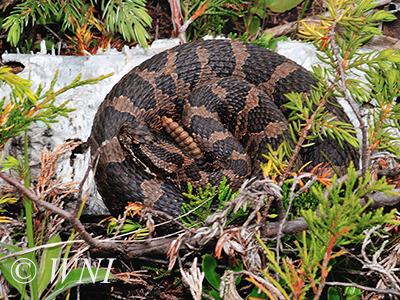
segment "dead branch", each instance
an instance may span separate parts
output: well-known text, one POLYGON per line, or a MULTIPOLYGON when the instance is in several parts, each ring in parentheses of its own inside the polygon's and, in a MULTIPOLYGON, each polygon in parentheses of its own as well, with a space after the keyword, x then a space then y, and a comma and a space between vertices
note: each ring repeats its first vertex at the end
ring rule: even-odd
MULTIPOLYGON (((166 237, 156 238, 140 241, 135 240, 123 246, 117 243, 94 239, 85 229, 82 223, 70 213, 65 211, 58 207, 41 199, 16 179, 4 173, 0 173, 0 177, 15 187, 35 203, 57 214, 71 223, 72 225, 82 237, 91 247, 112 253, 123 254, 126 259, 135 259, 140 257, 159 254, 166 255, 171 243, 176 239, 173 237, 166 237)), ((200 249, 208 244, 212 246, 217 243, 217 239, 206 236, 194 239, 195 231, 182 236, 181 246, 179 250, 186 251, 191 251, 194 249, 200 249)), ((276 222, 267 222, 263 224, 250 225, 247 230, 255 230, 254 225, 258 228, 261 238, 276 238, 280 229, 280 223, 276 222)), ((297 234, 309 228, 303 218, 299 218, 284 223, 281 229, 281 236, 297 234)), ((373 200, 370 207, 375 208, 390 205, 394 205, 400 202, 400 196, 386 195, 382 193, 376 193, 372 195, 373 200)), ((400 193, 400 189, 395 189, 394 192, 400 193)))
MULTIPOLYGON (((382 192, 378 192, 374 193, 371 197, 373 200, 371 204, 370 203, 369 208, 374 209, 387 206, 394 206, 400 202, 400 192, 400 188, 396 189, 393 189, 392 192, 399 194, 399 195, 386 195, 382 192)), ((370 199, 361 199, 360 204, 364 206, 368 201, 370 199)))
MULTIPOLYGON (((175 239, 174 237, 156 238, 143 241, 133 241, 125 247, 127 258, 134 259, 144 256, 159 254, 166 254, 169 248, 169 246, 175 239)), ((179 250, 186 251, 190 251, 194 249, 200 249, 206 245, 211 246, 215 246, 217 242, 217 239, 210 239, 207 237, 199 238, 193 238, 195 234, 195 230, 190 233, 181 237, 181 245, 179 250)), ((281 237, 295 234, 299 234, 305 230, 309 230, 307 224, 303 218, 299 218, 294 220, 286 221, 281 228, 281 237)), ((379 207, 395 205, 400 202, 400 196, 386 195, 380 192, 378 192, 370 196, 373 200, 369 207, 374 209, 379 207)), ((254 226, 259 226, 260 238, 276 238, 280 229, 280 222, 267 222, 260 225, 251 225, 247 228, 250 232, 254 226)), ((394 192, 400 193, 400 189, 393 189, 394 192)), ((360 204, 365 205, 366 203, 363 199, 360 204)))
POLYGON ((382 236, 378 230, 383 226, 377 225, 368 230, 364 230, 365 237, 362 246, 361 252, 363 259, 363 268, 368 269, 379 274, 382 279, 382 283, 385 282, 384 286, 395 290, 400 291, 400 279, 396 274, 397 268, 393 267, 385 268, 380 257, 385 249, 386 244, 389 243, 388 236, 382 236), (373 243, 371 235, 377 236, 384 240, 379 249, 377 249, 373 243), (369 244, 373 248, 377 250, 375 252, 370 259, 366 249, 369 244))
POLYGON ((123 252, 119 246, 116 243, 104 241, 100 241, 93 238, 85 229, 82 223, 77 219, 70 213, 58 207, 53 204, 41 199, 35 193, 28 189, 20 182, 16 179, 0 171, 0 178, 1 178, 17 188, 21 192, 31 200, 38 205, 58 215, 71 223, 72 225, 77 231, 85 241, 86 243, 92 247, 100 249, 104 251, 118 253, 123 252))
MULTIPOLYGON (((129 259, 136 259, 143 256, 155 255, 160 254, 165 255, 170 247, 170 244, 175 241, 176 237, 161 237, 152 239, 138 241, 138 240, 131 241, 128 245, 125 246, 126 256, 129 259)), ((194 249, 200 249, 207 245, 210 246, 215 246, 217 243, 217 238, 209 239, 207 235, 200 238, 194 238, 195 232, 181 236, 180 251, 191 251, 194 249)), ((286 222, 282 229, 282 236, 290 234, 298 234, 309 228, 303 218, 300 218, 295 220, 286 222)), ((268 222, 260 227, 260 236, 263 238, 270 237, 268 238, 276 237, 279 229, 279 223, 275 222, 268 222)), ((257 225, 252 225, 247 229, 250 231, 257 225)))
MULTIPOLYGON (((241 188, 242 192, 228 205, 221 211, 210 216, 206 222, 206 227, 201 228, 191 231, 187 230, 185 234, 179 236, 179 246, 177 243, 176 235, 145 240, 146 241, 134 241, 124 246, 116 241, 101 241, 94 239, 85 229, 80 221, 72 214, 63 210, 55 205, 42 200, 44 195, 38 189, 36 194, 28 189, 21 183, 17 179, 3 173, 1 173, 0 177, 15 187, 29 198, 40 206, 58 215, 71 223, 74 228, 79 232, 84 240, 92 247, 103 251, 115 253, 121 253, 128 259, 134 259, 140 257, 158 254, 165 255, 171 249, 171 245, 176 245, 175 256, 179 256, 181 250, 188 252, 194 249, 200 249, 206 245, 215 246, 220 238, 231 229, 225 226, 228 212, 232 210, 236 211, 241 207, 245 208, 249 200, 254 211, 249 215, 248 219, 242 227, 242 233, 247 232, 258 232, 261 238, 275 238, 279 235, 280 237, 293 234, 298 234, 308 229, 307 225, 303 218, 282 222, 260 222, 255 225, 249 223, 255 220, 256 212, 261 211, 260 203, 264 203, 263 199, 273 198, 278 199, 282 197, 279 186, 267 180, 252 182, 252 185, 247 186, 248 181, 241 188), (213 228, 207 227, 212 225, 213 228)), ((400 197, 395 195, 388 195, 378 192, 372 195, 373 201, 370 207, 373 208, 390 205, 394 205, 400 202, 400 197)), ((388 176, 397 177, 400 172, 400 169, 396 168, 392 170, 379 170, 378 174, 383 173, 388 176)), ((228 239, 224 244, 224 250, 230 248, 229 252, 235 251, 235 241, 228 239)), ((96 159, 96 155, 94 155, 88 170, 92 169, 96 159)), ((42 185, 49 185, 50 176, 47 174, 45 183, 42 185)), ((348 176, 344 176, 336 181, 341 182, 346 180, 348 176)), ((52 173, 54 168, 49 165, 47 168, 52 173)), ((395 189, 394 192, 400 193, 400 189, 395 189)), ((361 200, 363 206, 367 200, 361 200)), ((356 174, 361 177, 361 170, 356 174)), ((67 149, 59 148, 62 152, 67 149)), ((157 214, 160 212, 153 212, 152 214, 157 214)), ((48 160, 54 162, 53 158, 48 160)), ((82 191, 82 186, 80 186, 80 191, 82 191)))
POLYGON ((399 39, 388 36, 382 35, 384 36, 374 36, 365 46, 365 48, 367 48, 380 51, 388 49, 399 50, 400 50, 400 41, 399 39))

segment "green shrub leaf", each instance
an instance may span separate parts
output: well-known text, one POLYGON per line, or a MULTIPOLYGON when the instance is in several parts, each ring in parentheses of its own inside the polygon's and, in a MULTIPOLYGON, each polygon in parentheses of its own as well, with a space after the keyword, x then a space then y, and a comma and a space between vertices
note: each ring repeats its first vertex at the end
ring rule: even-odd
MULTIPOLYGON (((53 267, 54 269, 53 263, 53 259, 57 259, 59 261, 61 253, 61 245, 56 245, 56 246, 45 249, 41 257, 41 261, 39 269, 38 280, 38 289, 39 297, 43 292, 51 279, 52 273, 53 267)), ((48 244, 57 243, 61 241, 60 237, 57 235, 51 238, 48 244)), ((58 267, 58 263, 56 267, 58 267)))
POLYGON ((215 272, 215 268, 217 267, 217 262, 214 257, 208 254, 207 254, 203 256, 202 267, 205 274, 205 277, 210 284, 217 290, 219 290, 221 279, 219 274, 215 272))
POLYGON ((295 7, 300 4, 303 0, 273 0, 270 5, 269 8, 274 12, 281 13, 289 10, 295 7))
POLYGON ((53 299, 60 294, 66 290, 78 285, 88 283, 92 283, 100 281, 108 280, 113 278, 105 269, 90 268, 90 270, 87 268, 82 269, 75 269, 70 271, 66 277, 64 281, 59 281, 54 290, 49 296, 44 299, 49 300, 53 299))

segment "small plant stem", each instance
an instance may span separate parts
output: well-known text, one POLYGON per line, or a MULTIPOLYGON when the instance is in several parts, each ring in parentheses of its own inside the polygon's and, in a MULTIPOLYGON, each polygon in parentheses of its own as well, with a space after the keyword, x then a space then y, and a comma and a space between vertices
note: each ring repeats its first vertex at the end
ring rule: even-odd
POLYGON ((370 149, 368 145, 368 132, 367 127, 364 121, 361 116, 354 100, 351 98, 347 88, 346 87, 346 75, 343 68, 343 60, 339 53, 337 45, 335 41, 336 36, 336 22, 334 22, 331 27, 330 34, 330 43, 335 57, 337 62, 338 74, 341 80, 341 85, 338 85, 338 87, 343 94, 345 99, 352 109, 360 125, 359 125, 362 133, 362 137, 361 146, 362 152, 361 156, 362 166, 361 165, 362 175, 364 176, 370 163, 370 159, 371 153, 370 149))
MULTIPOLYGON (((26 219, 27 234, 28 242, 28 247, 30 248, 34 247, 34 243, 33 222, 32 216, 33 212, 33 203, 28 197, 24 196, 23 203, 24 203, 26 219)), ((25 130, 24 143, 24 183, 25 187, 29 189, 30 183, 29 167, 28 144, 28 139, 27 130, 25 130)))
POLYGON ((307 118, 307 123, 297 143, 293 152, 293 154, 286 168, 285 172, 281 177, 279 182, 279 186, 282 186, 284 181, 288 176, 293 166, 293 165, 300 153, 301 147, 305 141, 308 135, 308 133, 311 129, 318 110, 320 110, 325 104, 327 100, 328 96, 329 93, 333 90, 334 86, 335 85, 331 85, 327 92, 325 93, 318 106, 314 111, 314 112, 308 120, 307 118))
MULTIPOLYGON (((24 194, 23 201, 25 210, 26 226, 27 229, 28 247, 33 249, 34 245, 33 218, 32 220, 33 211, 33 204, 31 200, 24 194)), ((24 185, 28 190, 30 186, 29 164, 28 145, 28 135, 27 130, 25 130, 24 141, 24 185)), ((38 291, 37 280, 33 280, 29 283, 31 291, 30 292, 32 299, 38 299, 38 291)), ((35 261, 35 255, 33 251, 30 255, 32 261, 35 261)), ((37 274, 30 275, 33 276, 37 274)))
POLYGON ((184 23, 179 29, 179 36, 181 44, 186 43, 187 37, 186 31, 190 24, 196 19, 205 11, 209 4, 209 2, 207 2, 198 10, 186 21, 184 23))
MULTIPOLYGON (((296 145, 291 158, 286 168, 285 173, 281 177, 279 182, 279 186, 283 185, 284 181, 288 176, 291 169, 292 169, 293 165, 300 153, 301 147, 306 139, 310 130, 311 130, 313 122, 316 116, 318 110, 322 108, 325 104, 327 100, 328 95, 333 89, 334 85, 331 85, 327 92, 324 95, 320 103, 314 112, 308 120, 307 118, 307 123, 296 145)), ((285 220, 285 212, 283 202, 280 198, 277 203, 278 207, 278 219, 281 225, 280 230, 285 220)))
POLYGON ((38 245, 41 245, 43 242, 44 235, 46 227, 47 217, 47 212, 45 212, 43 217, 42 228, 39 236, 36 243, 36 247, 38 245))
MULTIPOLYGON (((329 270, 329 263, 332 259, 336 257, 344 254, 344 249, 341 250, 335 254, 331 254, 333 253, 333 249, 340 236, 347 233, 349 228, 345 228, 340 231, 334 234, 330 231, 330 239, 327 247, 325 252, 321 268, 321 279, 318 285, 318 289, 313 299, 316 300, 320 299, 321 295, 326 283, 326 279, 329 273, 328 268, 329 270)), ((334 222, 331 226, 332 226, 333 229, 335 227, 334 222)))
MULTIPOLYGON (((75 214, 74 215, 77 220, 79 220, 83 210, 84 205, 86 202, 87 194, 86 194, 85 198, 82 202, 81 200, 81 204, 77 213, 75 214)), ((72 245, 72 243, 67 245, 64 255, 64 258, 68 259, 69 255, 72 245)), ((69 238, 68 241, 71 242, 75 239, 76 230, 74 227, 72 230, 69 238)))
MULTIPOLYGON (((308 6, 310 0, 307 0, 304 5, 303 8, 303 9, 298 19, 298 21, 303 20, 302 19, 304 14, 308 6)), ((293 40, 295 37, 296 36, 299 24, 297 21, 297 23, 295 29, 291 38, 293 40)))
POLYGON ((267 13, 267 1, 264 1, 263 12, 264 10, 263 16, 261 30, 264 31, 265 29, 265 24, 267 13))
POLYGON ((63 42, 63 40, 57 35, 58 34, 54 32, 51 28, 46 25, 44 25, 45 28, 53 34, 53 36, 59 40, 59 42, 63 42))
POLYGON ((321 296, 321 294, 325 286, 326 278, 328 274, 328 268, 329 262, 331 259, 332 248, 330 246, 326 251, 324 255, 323 262, 321 268, 321 279, 318 285, 317 293, 315 295, 313 299, 316 300, 318 300, 321 296))
MULTIPOLYGON (((64 255, 64 257, 66 260, 69 256, 70 250, 71 250, 71 246, 72 245, 68 244, 65 250, 64 255)), ((72 242, 74 240, 76 232, 75 228, 74 227, 71 231, 70 238, 69 236, 68 242, 72 242)))
MULTIPOLYGON (((302 187, 299 191, 295 193, 296 186, 298 185, 299 181, 301 181, 303 177, 308 177, 311 175, 307 174, 304 174, 299 176, 295 175, 290 194, 290 198, 288 206, 285 214, 282 219, 279 223, 277 236, 276 255, 276 260, 279 264, 280 258, 280 252, 281 244, 282 230, 284 225, 287 220, 290 213, 292 204, 295 198, 305 191, 310 188, 317 178, 314 177, 309 180, 304 187, 302 187)), ((283 201, 280 201, 282 204, 283 205, 283 201)))
POLYGON ((168 0, 171 10, 171 17, 175 33, 175 36, 179 36, 177 35, 180 34, 180 29, 183 23, 180 4, 177 0, 168 0))

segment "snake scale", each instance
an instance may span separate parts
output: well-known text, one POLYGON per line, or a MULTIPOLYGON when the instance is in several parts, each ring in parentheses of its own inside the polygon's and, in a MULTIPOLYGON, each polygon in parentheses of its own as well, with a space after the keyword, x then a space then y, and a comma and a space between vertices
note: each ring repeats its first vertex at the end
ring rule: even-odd
MULTIPOLYGON (((288 130, 288 112, 282 106, 287 101, 284 95, 292 91, 309 93, 316 81, 305 69, 289 59, 262 47, 237 41, 217 40, 207 40, 180 45, 156 55, 134 68, 114 86, 100 106, 94 119, 90 141, 92 155, 102 146, 95 178, 98 190, 113 216, 123 212, 128 202, 133 202, 165 212, 172 216, 180 214, 180 205, 185 199, 182 194, 189 180, 196 187, 203 186, 209 182, 215 186, 225 176, 236 190, 246 177, 261 176, 260 163, 265 161, 262 154, 268 152, 268 143, 275 150, 284 139, 291 140, 288 130)), ((347 166, 350 161, 359 161, 358 152, 345 142, 342 148, 334 139, 327 137, 301 153, 301 161, 326 162, 322 152, 337 166, 347 166)), ((349 123, 349 119, 333 97, 325 108, 341 121, 349 123)))

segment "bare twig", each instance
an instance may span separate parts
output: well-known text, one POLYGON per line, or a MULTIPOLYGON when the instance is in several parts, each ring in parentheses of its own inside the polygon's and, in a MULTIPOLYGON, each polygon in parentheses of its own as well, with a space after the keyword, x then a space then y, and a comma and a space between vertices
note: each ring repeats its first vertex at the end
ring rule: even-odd
POLYGON ((389 4, 396 1, 391 0, 380 0, 382 1, 378 1, 377 4, 376 2, 377 6, 381 6, 389 4))
POLYGON ((277 238, 276 253, 276 260, 279 264, 280 259, 280 255, 281 241, 282 230, 287 219, 289 215, 293 201, 298 196, 305 191, 310 188, 313 183, 317 180, 316 176, 309 173, 305 174, 299 175, 294 175, 292 187, 291 189, 289 202, 284 218, 279 222, 277 238), (312 176, 312 177, 305 185, 305 186, 295 193, 295 190, 299 182, 302 178, 309 177, 312 176))
POLYGON ((20 251, 6 255, 7 256, 0 257, 0 262, 9 258, 10 258, 23 255, 31 252, 35 252, 35 251, 53 247, 58 246, 63 246, 72 243, 81 243, 85 241, 83 240, 74 240, 72 241, 68 241, 55 243, 51 243, 38 246, 31 248, 24 249, 20 251))
POLYGON ((187 34, 186 33, 187 29, 191 23, 201 15, 207 7, 209 3, 207 1, 202 7, 191 16, 188 20, 184 22, 182 26, 180 26, 179 30, 179 34, 180 42, 182 43, 186 43, 187 37, 186 39, 187 34))
MULTIPOLYGON (((171 17, 174 29, 175 35, 176 36, 180 33, 180 29, 182 25, 183 21, 182 20, 182 14, 181 10, 180 1, 174 0, 168 0, 168 1, 170 5, 171 13, 171 17)), ((186 41, 187 40, 183 41, 186 42, 186 41)))
POLYGON ((0 5, 0 10, 1 10, 7 6, 9 5, 13 5, 15 3, 19 1, 17 0, 3 0, 1 4, 0 5))
POLYGON ((58 42, 64 42, 63 39, 62 39, 57 35, 58 34, 54 32, 51 28, 46 25, 43 25, 47 30, 51 32, 54 36, 55 37, 60 41, 58 42))
POLYGON ((371 153, 370 149, 368 145, 368 130, 366 125, 360 114, 356 104, 354 100, 352 99, 346 86, 346 75, 344 71, 343 64, 343 60, 339 53, 337 44, 335 40, 336 36, 336 20, 332 25, 329 34, 331 47, 337 62, 337 66, 339 75, 341 81, 341 85, 337 85, 340 90, 343 94, 345 99, 350 106, 356 117, 359 122, 362 135, 361 147, 362 151, 362 172, 363 176, 366 173, 370 163, 370 157, 371 153))
POLYGON ((387 285, 390 289, 394 289, 400 291, 400 279, 395 273, 394 269, 388 270, 384 268, 382 264, 378 261, 382 253, 385 249, 385 247, 389 240, 384 240, 380 248, 373 254, 372 259, 369 258, 367 254, 366 248, 369 244, 373 245, 372 238, 373 234, 378 236, 383 239, 389 236, 383 236, 377 231, 382 225, 378 225, 368 230, 364 230, 365 238, 362 245, 361 253, 364 260, 363 264, 363 268, 366 268, 378 273, 379 275, 388 280, 387 285))
POLYGON ((0 177, 6 181, 10 184, 14 186, 21 192, 31 200, 37 204, 57 214, 71 223, 72 225, 87 243, 92 247, 100 249, 104 251, 120 253, 122 251, 115 243, 111 242, 100 241, 93 238, 85 229, 82 223, 77 219, 70 213, 42 199, 30 190, 26 188, 23 184, 16 179, 0 171, 0 177))
MULTIPOLYGON (((183 224, 177 221, 181 217, 175 217, 177 218, 172 217, 166 213, 161 211, 156 211, 152 209, 147 208, 151 214, 163 217, 164 218, 169 221, 167 221, 162 223, 164 225, 168 223, 170 223, 174 224, 178 227, 185 231, 186 231, 190 230, 183 224)), ((160 226, 160 224, 156 224, 159 226, 160 226)))
POLYGON ((126 219, 129 211, 128 209, 124 211, 122 218, 120 218, 120 215, 118 218, 116 222, 118 225, 118 226, 113 236, 113 237, 117 237, 119 235, 120 231, 122 228, 126 220, 126 219))

